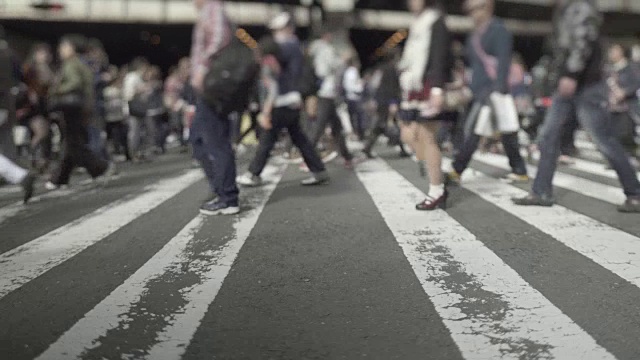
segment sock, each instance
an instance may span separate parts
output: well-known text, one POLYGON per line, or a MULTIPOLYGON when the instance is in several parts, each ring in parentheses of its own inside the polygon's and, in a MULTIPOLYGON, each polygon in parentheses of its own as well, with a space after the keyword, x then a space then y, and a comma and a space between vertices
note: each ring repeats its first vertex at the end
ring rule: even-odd
POLYGON ((444 184, 436 185, 430 184, 430 186, 428 194, 429 197, 435 200, 438 199, 443 196, 445 191, 445 187, 444 184))

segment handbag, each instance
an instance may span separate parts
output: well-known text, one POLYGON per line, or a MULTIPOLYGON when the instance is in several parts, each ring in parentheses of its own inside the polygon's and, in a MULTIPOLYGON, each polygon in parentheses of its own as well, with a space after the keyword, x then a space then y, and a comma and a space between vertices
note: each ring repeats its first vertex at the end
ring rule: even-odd
POLYGON ((471 102, 473 95, 470 89, 466 86, 462 86, 454 89, 446 89, 444 93, 445 94, 444 111, 449 112, 453 112, 458 111, 467 106, 471 102))
POLYGON ((147 116, 147 111, 149 107, 147 101, 140 95, 136 95, 133 99, 128 102, 129 115, 138 118, 143 118, 147 116))

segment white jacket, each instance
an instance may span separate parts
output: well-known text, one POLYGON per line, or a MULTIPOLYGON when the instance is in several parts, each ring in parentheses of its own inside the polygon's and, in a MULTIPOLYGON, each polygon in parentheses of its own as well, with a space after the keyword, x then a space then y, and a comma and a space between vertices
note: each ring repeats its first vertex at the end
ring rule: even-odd
POLYGON ((341 61, 335 48, 332 44, 323 40, 317 40, 310 45, 310 53, 312 58, 315 71, 317 76, 322 80, 322 84, 318 93, 318 97, 333 99, 337 96, 337 80, 338 72, 341 66, 341 61))

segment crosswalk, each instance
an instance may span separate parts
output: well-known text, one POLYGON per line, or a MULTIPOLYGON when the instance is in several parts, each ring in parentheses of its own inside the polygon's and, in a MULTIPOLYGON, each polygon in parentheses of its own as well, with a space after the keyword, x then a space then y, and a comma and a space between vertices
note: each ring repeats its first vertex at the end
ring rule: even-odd
POLYGON ((625 199, 610 170, 586 159, 560 169, 553 183, 559 189, 558 204, 552 208, 515 207, 509 199, 526 194, 527 185, 513 185, 497 179, 510 169, 503 155, 477 154, 460 187, 451 189, 450 209, 425 213, 415 211, 414 205, 424 198, 427 186, 410 160, 385 156, 359 164, 353 172, 331 165, 332 181, 328 186, 308 189, 297 185, 302 176, 295 166, 274 160, 264 172, 264 187, 242 190, 242 213, 235 217, 207 217, 197 214, 197 206, 208 189, 200 170, 173 164, 174 171, 155 174, 150 170, 126 188, 78 189, 43 195, 29 207, 8 201, 0 210, 0 334, 0 359, 350 359, 355 358, 394 359, 637 359, 640 351, 640 226, 637 215, 617 214, 614 206, 625 199))

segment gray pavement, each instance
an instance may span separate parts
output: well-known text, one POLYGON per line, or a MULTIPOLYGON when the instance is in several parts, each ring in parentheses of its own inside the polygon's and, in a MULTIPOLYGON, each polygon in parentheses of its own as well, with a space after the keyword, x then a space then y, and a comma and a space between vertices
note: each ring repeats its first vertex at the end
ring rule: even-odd
MULTIPOLYGON (((510 206, 507 197, 527 191, 527 185, 512 185, 499 180, 508 160, 479 155, 460 186, 452 189, 448 210, 422 214, 412 209, 427 190, 427 182, 419 177, 416 164, 380 146, 381 157, 358 165, 352 172, 341 167, 338 160, 328 166, 333 180, 326 186, 304 189, 298 182, 306 176, 295 166, 275 158, 265 172, 266 186, 242 190, 242 214, 232 217, 206 217, 198 214, 198 207, 210 194, 200 171, 191 167, 189 156, 173 153, 148 164, 121 166, 121 174, 106 185, 80 184, 65 192, 39 192, 35 202, 19 206, 19 188, 0 187, 0 359, 562 359, 639 359, 640 355, 640 223, 638 216, 617 214, 614 203, 623 195, 617 182, 598 161, 561 169, 557 182, 558 205, 551 209, 523 209, 510 206)), ((246 167, 246 157, 239 160, 240 171, 246 167)), ((79 175, 76 184, 87 178, 79 175)))

